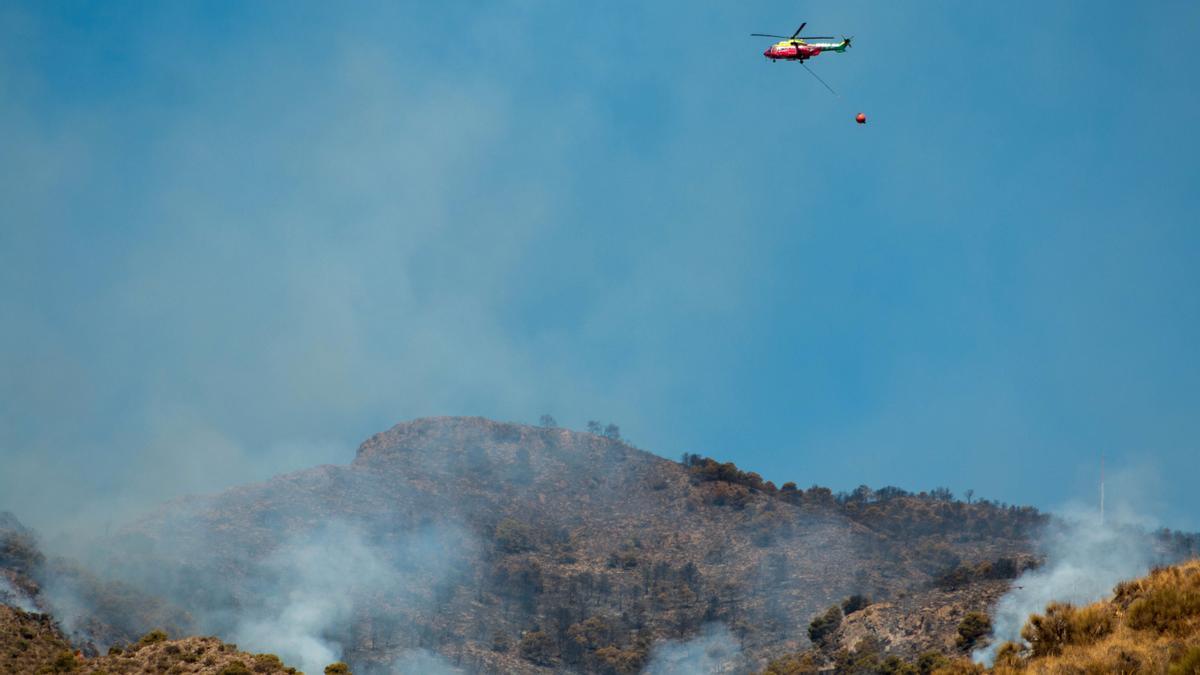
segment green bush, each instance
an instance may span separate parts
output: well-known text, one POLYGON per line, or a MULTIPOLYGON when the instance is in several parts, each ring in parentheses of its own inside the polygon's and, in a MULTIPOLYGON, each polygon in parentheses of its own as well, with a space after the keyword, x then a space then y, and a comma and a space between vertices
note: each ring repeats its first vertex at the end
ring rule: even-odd
POLYGON ((950 665, 951 659, 942 653, 935 651, 926 651, 919 655, 916 664, 917 672, 921 675, 930 675, 938 669, 950 665))
POLYGON ((153 644, 166 641, 168 637, 167 633, 160 629, 155 629, 142 636, 139 640, 139 644, 144 645, 153 644))
POLYGON ((274 654, 259 654, 254 657, 254 663, 253 670, 258 673, 269 673, 286 668, 280 658, 274 654))
POLYGON ((815 643, 821 643, 829 636, 840 627, 842 619, 842 612, 839 606, 833 605, 825 612, 813 619, 808 628, 808 635, 811 641, 815 643))
POLYGON ((1176 660, 1171 663, 1168 669, 1168 675, 1194 675, 1200 672, 1200 645, 1194 645, 1176 660))
POLYGON ((532 528, 511 518, 506 518, 497 525, 494 538, 497 545, 501 550, 507 553, 519 553, 534 550, 534 537, 532 528))
POLYGON ((988 616, 980 612, 971 612, 966 615, 957 628, 959 646, 964 649, 971 649, 982 638, 991 633, 992 627, 988 616))
POLYGON ((56 655, 49 665, 50 667, 50 672, 57 673, 68 673, 75 672, 78 666, 74 652, 70 651, 64 651, 56 655))
POLYGON ((217 675, 253 675, 252 671, 240 660, 234 660, 226 665, 217 672, 217 675))
POLYGON ((324 670, 325 675, 352 675, 348 665, 343 662, 335 662, 335 663, 328 665, 324 670))
POLYGON ((897 656, 887 656, 877 668, 876 672, 880 675, 919 675, 919 671, 916 666, 905 662, 897 656))

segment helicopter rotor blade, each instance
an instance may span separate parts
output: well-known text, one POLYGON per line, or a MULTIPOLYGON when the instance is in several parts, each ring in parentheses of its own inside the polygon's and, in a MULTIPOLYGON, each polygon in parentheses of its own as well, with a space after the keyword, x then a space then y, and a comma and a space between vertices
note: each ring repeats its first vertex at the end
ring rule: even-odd
POLYGON ((807 22, 803 22, 800 26, 794 33, 791 37, 791 39, 795 39, 797 37, 807 24, 807 22))
POLYGON ((752 36, 766 37, 770 37, 784 39, 790 39, 786 36, 777 35, 769 34, 749 34, 752 36))
POLYGON ((837 39, 832 36, 800 36, 794 39, 807 40, 830 39, 837 39))

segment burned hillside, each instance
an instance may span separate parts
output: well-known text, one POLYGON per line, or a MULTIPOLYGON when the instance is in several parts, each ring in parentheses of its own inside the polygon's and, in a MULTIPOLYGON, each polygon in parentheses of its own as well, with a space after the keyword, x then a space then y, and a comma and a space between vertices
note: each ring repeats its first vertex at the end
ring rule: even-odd
MULTIPOLYGON (((570 669, 583 672, 637 672, 646 665, 655 644, 695 636, 705 625, 722 624, 737 638, 745 664, 808 645, 806 628, 815 613, 847 596, 861 593, 883 601, 931 588, 956 570, 1029 554, 1032 537, 1045 518, 1032 509, 956 501, 943 491, 912 494, 893 488, 836 495, 826 488, 774 484, 737 467, 692 455, 673 463, 608 435, 502 423, 476 418, 435 418, 401 424, 364 442, 349 466, 323 466, 205 497, 174 502, 108 540, 92 565, 113 572, 111 581, 151 594, 159 605, 149 620, 187 623, 173 628, 257 643, 279 633, 295 636, 291 644, 261 646, 311 661, 342 655, 364 673, 383 669, 419 649, 469 670, 531 672, 570 669), (315 619, 295 622, 296 613, 312 613, 315 619)), ((68 624, 98 644, 132 638, 155 625, 96 624, 82 617, 68 624)), ((117 596, 92 593, 83 606, 113 612, 117 596)))

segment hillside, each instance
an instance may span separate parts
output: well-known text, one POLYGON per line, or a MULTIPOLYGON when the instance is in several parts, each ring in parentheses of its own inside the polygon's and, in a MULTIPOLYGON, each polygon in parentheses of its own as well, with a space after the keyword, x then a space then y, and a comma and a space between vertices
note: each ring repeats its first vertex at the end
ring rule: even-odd
MULTIPOLYGON (((1117 584, 1110 599, 1079 607, 1063 603, 1050 603, 1043 613, 1030 616, 1021 633, 1024 644, 1008 643, 1000 645, 993 665, 987 668, 963 657, 953 661, 940 657, 890 664, 890 668, 871 671, 904 674, 931 673, 935 675, 1072 675, 1084 673, 1119 673, 1127 675, 1194 675, 1200 672, 1200 559, 1157 569, 1145 577, 1117 584)), ((798 654, 773 662, 764 675, 795 675, 818 672, 814 665, 819 662, 809 654, 798 654)))
POLYGON ((855 592, 882 599, 923 590, 964 561, 976 563, 1030 551, 1030 536, 1043 519, 1034 511, 891 490, 836 497, 825 488, 777 487, 752 474, 694 457, 674 463, 602 435, 500 423, 474 418, 437 418, 399 425, 362 443, 351 466, 322 466, 207 498, 172 505, 123 534, 110 550, 112 568, 127 571, 124 579, 187 607, 199 628, 225 636, 248 631, 227 618, 231 607, 257 603, 265 585, 273 593, 325 587, 353 600, 330 610, 328 625, 306 626, 321 640, 342 650, 360 669, 383 668, 410 649, 430 649, 469 667, 533 673, 569 667, 587 672, 634 672, 645 664, 653 643, 695 635, 704 624, 722 622, 737 636, 748 662, 806 645, 805 627, 817 611, 855 592), (345 565, 343 578, 332 581, 306 563, 314 557, 335 556, 319 567, 345 565))
POLYGON ((165 633, 151 632, 132 644, 113 646, 105 656, 88 656, 72 647, 50 615, 27 612, 0 604, 0 673, 7 675, 31 675, 57 673, 76 673, 80 675, 156 675, 160 673, 179 675, 295 675, 298 671, 287 666, 274 654, 252 654, 238 650, 236 645, 227 644, 213 637, 196 637, 174 640, 169 639, 165 633))
POLYGON ((1027 650, 1011 643, 1002 647, 992 672, 1001 675, 1024 673, 1053 674, 1104 672, 1119 673, 1169 673, 1173 675, 1193 675, 1200 672, 1200 560, 1155 570, 1149 576, 1117 585, 1111 599, 1078 608, 1062 604, 1048 605, 1044 614, 1032 616, 1021 634, 1030 645, 1027 650))
POLYGON ((320 466, 213 496, 176 501, 103 543, 88 569, 105 571, 103 580, 62 561, 46 562, 29 578, 83 607, 63 621, 75 644, 130 642, 149 629, 166 625, 172 634, 210 633, 299 659, 307 671, 344 657, 360 675, 390 671, 413 657, 429 658, 472 672, 638 673, 675 646, 719 628, 734 673, 762 667, 772 657, 809 648, 808 626, 815 616, 851 595, 869 596, 873 602, 846 620, 836 641, 868 633, 889 652, 904 657, 953 644, 962 616, 987 609, 1023 568, 1035 563, 1033 538, 1047 519, 1033 509, 955 500, 945 489, 913 495, 893 487, 835 495, 825 488, 775 485, 739 468, 690 454, 674 463, 606 435, 495 422, 478 418, 434 418, 402 424, 367 439, 347 466, 320 466))

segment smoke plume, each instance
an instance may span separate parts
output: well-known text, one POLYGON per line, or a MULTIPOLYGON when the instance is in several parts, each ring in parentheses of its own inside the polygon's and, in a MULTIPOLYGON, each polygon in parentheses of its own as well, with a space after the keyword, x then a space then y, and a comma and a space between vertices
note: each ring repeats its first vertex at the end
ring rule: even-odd
POLYGON ((39 611, 30 598, 23 592, 15 586, 4 576, 0 574, 0 604, 8 605, 27 612, 34 612, 39 611))
MULTIPOLYGON (((359 602, 370 597, 388 596, 397 613, 407 613, 430 602, 428 593, 449 581, 457 566, 448 558, 470 551, 473 547, 463 530, 431 526, 405 534, 398 541, 382 544, 368 542, 363 532, 347 523, 331 523, 320 529, 292 539, 264 561, 256 572, 261 580, 253 591, 255 603, 240 616, 232 635, 242 646, 259 651, 275 651, 287 662, 296 664, 306 672, 320 672, 329 663, 340 660, 350 637, 347 631, 359 602)), ((408 654, 402 662, 431 665, 438 661, 431 654, 408 654)))
POLYGON ((651 653, 650 661, 644 673, 646 675, 689 675, 731 673, 738 669, 741 658, 741 645, 724 624, 708 624, 702 630, 699 636, 687 641, 668 641, 655 646, 651 653))
POLYGON ((1077 512, 1061 519, 1055 519, 1044 534, 1040 545, 1046 561, 1041 567, 1028 570, 1015 581, 1012 588, 998 603, 993 615, 994 639, 989 645, 976 651, 972 656, 977 662, 991 663, 999 646, 1007 641, 1021 641, 1020 631, 1031 614, 1044 611, 1048 603, 1056 601, 1083 604, 1094 602, 1107 596, 1118 582, 1145 574, 1158 558, 1151 537, 1142 529, 1134 526, 1102 522, 1097 513, 1077 512))

